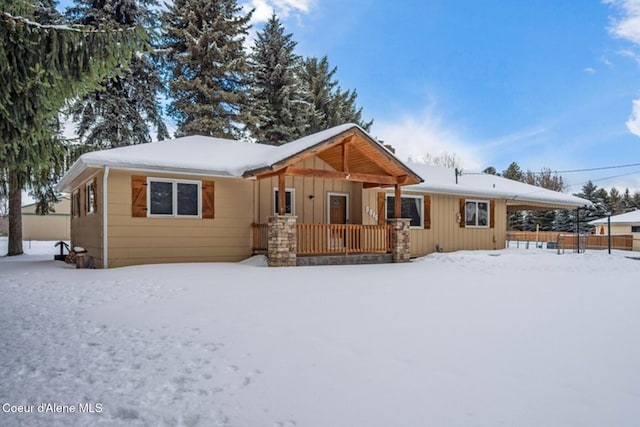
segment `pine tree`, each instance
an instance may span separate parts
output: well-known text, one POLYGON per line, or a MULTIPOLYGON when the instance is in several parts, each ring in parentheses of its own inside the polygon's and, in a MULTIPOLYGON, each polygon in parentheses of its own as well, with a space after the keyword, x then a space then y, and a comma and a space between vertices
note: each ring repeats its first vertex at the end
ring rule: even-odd
POLYGON ((503 171, 502 176, 505 178, 521 182, 523 182, 524 177, 524 173, 521 169, 517 162, 512 162, 508 167, 507 169, 503 171))
POLYGON ((272 145, 280 145, 303 136, 308 126, 307 122, 311 109, 308 101, 309 95, 298 75, 301 58, 294 53, 296 42, 292 40, 292 34, 285 34, 285 28, 274 13, 262 31, 258 33, 249 61, 251 69, 251 102, 248 110, 247 127, 252 137, 259 142, 272 145))
POLYGON ((137 31, 95 31, 63 25, 62 18, 57 15, 50 2, 0 0, 0 186, 9 199, 9 255, 22 254, 22 231, 21 218, 22 190, 30 187, 41 200, 40 207, 46 210, 51 197, 56 198, 51 185, 62 174, 65 164, 67 148, 57 136, 58 113, 68 100, 98 88, 100 82, 116 68, 117 64, 129 62, 132 51, 145 51, 145 35, 137 31))
POLYGON ((163 15, 165 25, 164 40, 170 76, 169 95, 173 99, 168 111, 178 124, 177 135, 199 134, 232 139, 240 138, 248 102, 248 66, 243 44, 248 31, 252 12, 244 15, 235 0, 175 0, 163 15))
POLYGON ((556 212, 555 220, 553 226, 553 231, 568 232, 573 232, 575 227, 574 224, 574 218, 568 210, 560 210, 556 212))
MULTIPOLYGON (((89 151, 142 143, 151 141, 151 128, 155 129, 157 139, 165 139, 169 136, 162 115, 162 107, 157 99, 164 89, 156 68, 157 60, 149 53, 137 53, 129 64, 121 64, 117 75, 110 76, 100 90, 91 92, 74 104, 71 109, 73 119, 77 126, 77 132, 84 146, 81 151, 89 151)), ((135 27, 143 27, 153 43, 154 27, 158 26, 158 18, 155 9, 158 3, 154 0, 75 0, 75 6, 67 11, 68 18, 73 22, 101 29, 125 29, 135 27)))
POLYGON ((300 73, 310 93, 313 110, 308 119, 309 127, 306 134, 311 134, 346 123, 356 123, 368 132, 374 121, 362 122, 362 109, 356 106, 357 94, 356 90, 343 92, 335 79, 337 68, 331 68, 326 56, 319 60, 315 58, 307 58, 302 62, 300 73))
MULTIPOLYGON (((580 226, 579 233, 587 233, 593 229, 593 226, 588 225, 589 222, 596 219, 603 218, 608 210, 608 195, 605 189, 598 189, 598 187, 589 180, 582 188, 581 192, 574 195, 589 200, 594 204, 586 208, 579 209, 579 214, 580 226)), ((575 222, 575 214, 573 214, 573 219, 575 222)))

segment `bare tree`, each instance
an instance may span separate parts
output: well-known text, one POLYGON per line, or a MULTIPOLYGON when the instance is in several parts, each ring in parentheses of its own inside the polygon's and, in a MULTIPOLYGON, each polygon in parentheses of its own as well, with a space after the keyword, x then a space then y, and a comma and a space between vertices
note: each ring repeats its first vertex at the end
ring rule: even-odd
POLYGON ((454 153, 450 153, 446 151, 438 155, 433 155, 428 153, 419 158, 412 159, 414 158, 409 157, 409 161, 431 165, 446 167, 451 169, 456 168, 461 169, 462 163, 462 159, 454 153))

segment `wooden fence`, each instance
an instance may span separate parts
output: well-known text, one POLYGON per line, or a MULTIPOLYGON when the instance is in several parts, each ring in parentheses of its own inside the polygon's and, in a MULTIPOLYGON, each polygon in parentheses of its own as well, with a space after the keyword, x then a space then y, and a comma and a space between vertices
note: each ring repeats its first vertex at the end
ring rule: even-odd
MULTIPOLYGON (((578 238, 575 233, 550 232, 520 231, 507 231, 507 242, 513 241, 518 242, 554 242, 562 249, 569 250, 573 248, 579 248, 576 239, 578 238)), ((580 250, 589 249, 595 250, 608 248, 608 235, 580 235, 580 242, 580 250)), ((621 250, 633 251, 633 235, 611 235, 611 248, 621 250)))
MULTIPOLYGON (((328 224, 296 224, 297 238, 297 254, 303 255, 320 254, 380 253, 391 252, 391 227, 387 225, 328 224)), ((268 224, 253 224, 253 252, 267 251, 268 233, 268 224)))

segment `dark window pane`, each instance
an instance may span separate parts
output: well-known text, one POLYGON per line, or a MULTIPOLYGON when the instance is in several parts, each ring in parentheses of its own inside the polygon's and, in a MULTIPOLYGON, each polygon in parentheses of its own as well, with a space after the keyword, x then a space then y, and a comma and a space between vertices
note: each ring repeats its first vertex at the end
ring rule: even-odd
POLYGON ((631 228, 631 232, 634 233, 639 233, 640 231, 640 226, 632 226, 631 228))
POLYGON ((489 223, 488 219, 489 213, 488 203, 486 202, 478 202, 478 226, 487 226, 489 223))
POLYGON ((173 215, 173 184, 170 182, 166 182, 150 181, 150 213, 153 215, 173 215))
POLYGON ((178 207, 177 205, 178 215, 198 216, 198 184, 177 183, 178 207))
POLYGON ((476 226, 477 224, 476 220, 477 218, 477 206, 476 202, 466 202, 465 207, 465 224, 468 226, 476 226))
MULTIPOLYGON (((411 218, 410 226, 415 227, 421 227, 421 213, 422 215, 421 199, 409 197, 402 197, 401 202, 401 218, 411 218)), ((395 218, 395 209, 394 205, 395 201, 395 196, 387 197, 387 218, 395 218)))
MULTIPOLYGON (((288 214, 292 214, 292 191, 286 189, 285 194, 285 213, 288 214)), ((279 212, 279 191, 275 189, 275 199, 274 203, 275 209, 275 213, 278 214, 279 212)))

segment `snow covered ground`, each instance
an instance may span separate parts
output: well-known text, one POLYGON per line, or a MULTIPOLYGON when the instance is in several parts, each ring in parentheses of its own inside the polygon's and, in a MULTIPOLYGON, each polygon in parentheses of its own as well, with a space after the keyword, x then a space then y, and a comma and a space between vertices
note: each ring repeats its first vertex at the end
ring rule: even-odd
MULTIPOLYGON (((636 253, 607 251, 559 255, 549 250, 522 249, 435 254, 404 265, 279 268, 265 268, 261 258, 238 264, 193 264, 144 266, 107 270, 76 270, 63 263, 52 261, 53 244, 33 242, 27 255, 0 259, 0 426, 148 425, 213 426, 640 426, 640 260, 625 258, 636 253)), ((6 238, 0 241, 0 254, 6 251, 6 238)))

